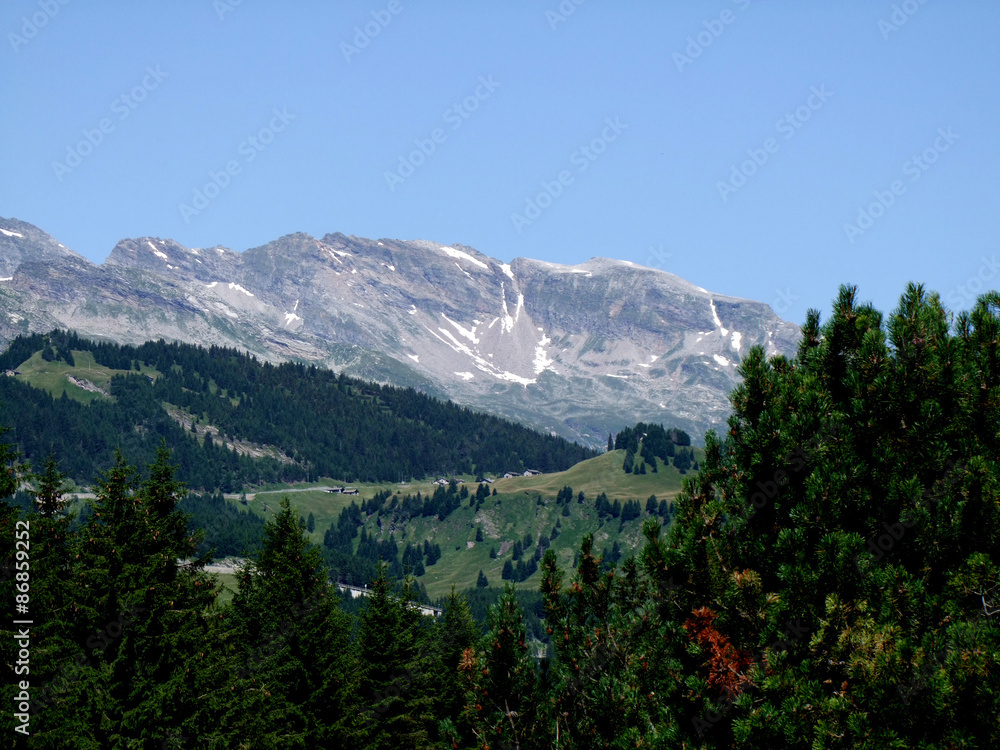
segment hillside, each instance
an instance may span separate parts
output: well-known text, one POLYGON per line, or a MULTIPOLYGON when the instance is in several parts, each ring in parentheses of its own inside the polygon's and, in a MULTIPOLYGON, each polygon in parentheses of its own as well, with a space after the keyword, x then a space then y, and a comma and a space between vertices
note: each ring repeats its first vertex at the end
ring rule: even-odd
MULTIPOLYGON (((549 540, 561 563, 570 567, 584 534, 593 533, 597 547, 611 552, 616 543, 625 558, 641 549, 641 522, 650 514, 668 523, 672 512, 660 513, 660 500, 665 511, 681 487, 683 476, 672 466, 660 464, 657 472, 640 476, 624 473, 622 466, 624 451, 616 450, 576 464, 567 471, 495 481, 497 496, 489 495, 477 510, 475 504, 476 485, 471 476, 464 477, 470 496, 444 519, 418 516, 410 518, 385 510, 363 515, 363 522, 355 525, 359 534, 362 526, 369 537, 386 543, 392 536, 401 555, 406 545, 437 544, 442 557, 416 578, 434 599, 445 596, 453 585, 460 590, 475 587, 481 569, 493 587, 501 585, 504 562, 511 560, 514 543, 529 534, 534 543, 527 553, 530 558, 541 535, 548 539, 558 524, 558 536, 549 540), (603 492, 609 501, 638 501, 643 513, 625 522, 597 509, 597 499, 603 492), (572 502, 560 503, 556 498, 566 485, 573 489, 572 502), (644 509, 651 494, 657 496, 657 513, 647 514, 644 509), (476 542, 477 528, 482 530, 483 540, 476 542), (499 554, 491 559, 491 548, 499 554), (585 500, 578 502, 581 490, 585 500)), ((342 484, 325 480, 291 486, 269 486, 229 502, 264 519, 273 519, 284 496, 303 520, 312 515, 314 528, 307 537, 322 547, 327 530, 338 523, 341 513, 353 503, 361 507, 381 494, 400 498, 418 493, 431 497, 437 486, 429 481, 404 484, 354 483, 358 496, 333 495, 325 489, 342 484)), ((536 571, 517 585, 526 590, 536 589, 541 576, 536 571)), ((354 538, 351 551, 357 553, 360 541, 354 538)), ((704 458, 700 449, 695 449, 696 461, 704 458)))
POLYGON ((301 364, 271 365, 234 350, 150 341, 136 348, 89 340, 59 331, 16 338, 0 357, 0 370, 11 374, 0 378, 0 423, 12 427, 17 445, 28 459, 40 460, 52 450, 72 479, 88 485, 97 473, 110 465, 115 448, 121 448, 127 459, 141 465, 149 463, 161 439, 166 441, 180 467, 180 478, 193 488, 233 492, 264 483, 307 480, 322 475, 344 481, 387 482, 458 473, 520 471, 533 466, 545 471, 560 471, 597 453, 580 445, 407 389, 375 384, 301 364))

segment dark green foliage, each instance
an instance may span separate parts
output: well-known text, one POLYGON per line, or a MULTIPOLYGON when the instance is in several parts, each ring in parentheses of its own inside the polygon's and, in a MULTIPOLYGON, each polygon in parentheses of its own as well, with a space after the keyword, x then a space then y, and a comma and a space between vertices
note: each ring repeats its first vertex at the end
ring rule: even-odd
POLYGON ((484 537, 481 526, 477 526, 475 539, 476 543, 484 541, 484 537))
MULTIPOLYGON (((287 738, 287 746, 324 747, 334 746, 345 733, 348 666, 346 654, 350 626, 330 588, 319 550, 307 541, 286 498, 282 499, 278 514, 266 526, 260 550, 240 573, 238 593, 233 600, 232 636, 238 647, 237 693, 266 692, 260 708, 267 718, 281 723, 281 734, 287 738)), ((228 711, 225 721, 237 723, 245 718, 228 711)), ((275 732, 276 728, 263 724, 262 732, 275 732)))
POLYGON ((526 633, 523 615, 513 588, 509 583, 497 603, 489 609, 489 630, 484 638, 477 665, 469 664, 463 672, 471 699, 469 713, 472 717, 477 744, 486 747, 508 747, 527 746, 538 722, 538 707, 533 699, 536 680, 534 664, 526 644, 526 633))
POLYGON ((502 580, 514 580, 514 566, 511 560, 507 559, 505 562, 503 567, 501 576, 502 580))
POLYGON ((424 747, 436 726, 429 683, 429 651, 426 645, 427 634, 420 628, 420 614, 406 602, 412 597, 412 589, 404 588, 397 598, 391 591, 392 585, 384 567, 371 585, 372 594, 366 597, 359 617, 357 635, 354 641, 354 672, 350 684, 351 706, 348 714, 349 728, 348 742, 351 746, 374 750, 391 750, 424 747))
POLYGON ((150 342, 138 347, 92 342, 62 331, 15 338, 0 361, 13 370, 36 351, 56 349, 64 361, 72 357, 70 349, 90 351, 100 365, 132 372, 133 361, 150 362, 161 374, 153 383, 143 375, 116 376, 110 386, 116 402, 99 399, 86 406, 69 399, 56 399, 13 378, 0 378, 0 422, 13 426, 17 441, 28 458, 38 460, 52 450, 68 475, 83 483, 111 464, 115 445, 132 461, 152 463, 159 441, 165 438, 179 466, 179 476, 192 487, 233 491, 247 483, 300 480, 321 475, 352 481, 397 480, 399 476, 419 477, 438 472, 503 471, 509 460, 556 472, 598 454, 578 445, 406 389, 370 384, 311 366, 262 363, 233 349, 150 342), (212 439, 199 446, 161 407, 163 401, 200 416, 227 436, 279 447, 300 460, 294 464, 239 456, 212 439), (123 425, 139 425, 139 430, 123 429, 123 425))
POLYGON ((488 587, 489 583, 487 578, 481 569, 478 574, 477 583, 477 587, 482 588, 488 587))
POLYGON ((202 555, 211 551, 215 557, 236 556, 243 556, 257 547, 263 537, 264 521, 258 516, 248 511, 244 511, 226 501, 220 492, 214 495, 194 493, 188 493, 178 504, 178 509, 189 516, 189 530, 192 534, 198 528, 205 533, 196 553, 202 555))

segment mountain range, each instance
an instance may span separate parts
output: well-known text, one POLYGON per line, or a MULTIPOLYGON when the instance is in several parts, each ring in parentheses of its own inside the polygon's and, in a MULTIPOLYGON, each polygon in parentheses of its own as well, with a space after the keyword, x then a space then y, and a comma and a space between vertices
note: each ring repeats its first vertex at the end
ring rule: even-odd
POLYGON ((133 344, 160 338, 198 344, 234 346, 270 361, 304 361, 362 378, 406 386, 512 419, 593 446, 605 445, 608 433, 643 420, 686 429, 696 440, 708 429, 720 430, 729 412, 728 393, 739 381, 737 366, 752 345, 762 345, 768 354, 794 354, 799 336, 799 327, 780 319, 766 304, 709 292, 665 271, 600 257, 571 266, 517 257, 508 264, 460 244, 444 245, 428 241, 372 240, 335 233, 318 238, 297 232, 240 253, 225 247, 189 248, 169 239, 143 237, 119 241, 103 264, 94 264, 30 223, 0 217, 0 343, 6 345, 16 334, 70 328, 85 336, 133 344))

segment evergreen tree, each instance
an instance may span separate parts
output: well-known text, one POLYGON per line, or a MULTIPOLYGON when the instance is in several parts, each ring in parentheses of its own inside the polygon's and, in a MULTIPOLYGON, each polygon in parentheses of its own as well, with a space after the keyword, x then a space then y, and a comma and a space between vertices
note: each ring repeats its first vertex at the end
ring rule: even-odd
POLYGON ((175 508, 184 488, 175 480, 168 449, 161 446, 144 482, 118 453, 113 467, 97 482, 93 513, 80 535, 80 576, 77 583, 84 602, 75 606, 84 613, 91 637, 87 639, 88 675, 75 683, 72 692, 96 743, 108 747, 136 743, 163 742, 178 735, 200 731, 199 714, 203 707, 191 685, 202 677, 204 652, 200 651, 206 632, 205 610, 214 602, 214 582, 202 571, 206 558, 192 560, 199 538, 188 534, 186 517, 175 508))
MULTIPOLYGON (((343 740, 346 719, 347 681, 351 662, 346 658, 350 626, 347 618, 339 609, 318 549, 307 540, 285 496, 275 517, 265 525, 263 544, 239 573, 239 589, 232 602, 234 634, 242 648, 235 689, 246 692, 263 691, 270 700, 258 708, 274 725, 266 730, 308 747, 337 747, 343 740)), ((231 714, 226 718, 236 723, 241 719, 231 714)))
POLYGON ((485 588, 489 586, 489 581, 481 569, 477 579, 477 587, 481 588, 485 588))
POLYGON ((488 618, 489 629, 480 648, 478 660, 466 659, 460 665, 470 692, 469 715, 473 717, 473 731, 477 747, 530 747, 538 716, 535 693, 535 667, 527 646, 524 616, 519 606, 513 585, 508 583, 496 604, 490 607, 488 618))
MULTIPOLYGON (((432 684, 437 697, 435 715, 438 719, 438 735, 451 746, 466 747, 471 745, 473 738, 472 716, 466 711, 466 689, 465 680, 459 670, 463 658, 469 658, 480 636, 480 630, 472 616, 468 603, 462 595, 456 593, 453 587, 443 606, 444 615, 434 628, 432 656, 432 684)), ((480 570, 480 581, 486 581, 480 570)))
POLYGON ((372 593, 364 598, 364 604, 358 619, 357 636, 354 642, 354 674, 351 684, 353 725, 349 741, 352 746, 369 750, 390 750, 425 747, 434 726, 432 689, 428 684, 428 660, 418 611, 408 604, 413 589, 405 586, 399 597, 393 595, 386 569, 384 565, 370 587, 372 593))
POLYGON ((505 561, 503 568, 501 576, 502 580, 514 580, 514 566, 511 560, 509 559, 505 561))

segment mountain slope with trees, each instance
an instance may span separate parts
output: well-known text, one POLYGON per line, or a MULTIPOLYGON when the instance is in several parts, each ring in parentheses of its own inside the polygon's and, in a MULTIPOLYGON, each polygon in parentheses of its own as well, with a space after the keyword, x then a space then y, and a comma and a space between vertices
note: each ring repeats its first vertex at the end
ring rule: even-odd
POLYGON ((17 337, 0 357, 0 370, 14 370, 37 353, 63 363, 71 376, 73 352, 88 352, 97 363, 111 371, 107 397, 83 405, 64 395, 57 398, 15 377, 0 377, 0 423, 12 426, 15 440, 28 459, 40 459, 52 451, 73 480, 88 484, 97 472, 111 466, 113 450, 118 446, 130 460, 144 465, 153 461, 160 439, 165 439, 180 467, 178 476, 195 489, 235 491, 244 485, 325 476, 348 481, 395 481, 428 475, 533 469, 556 472, 597 454, 594 450, 412 390, 369 383, 312 366, 289 363, 273 365, 232 349, 150 341, 137 347, 90 341, 66 332, 54 331, 48 334, 17 337), (290 460, 249 456, 220 444, 218 436, 278 447, 290 460), (164 405, 176 407, 199 423, 214 426, 217 440, 203 434, 197 440, 165 412, 164 405))

